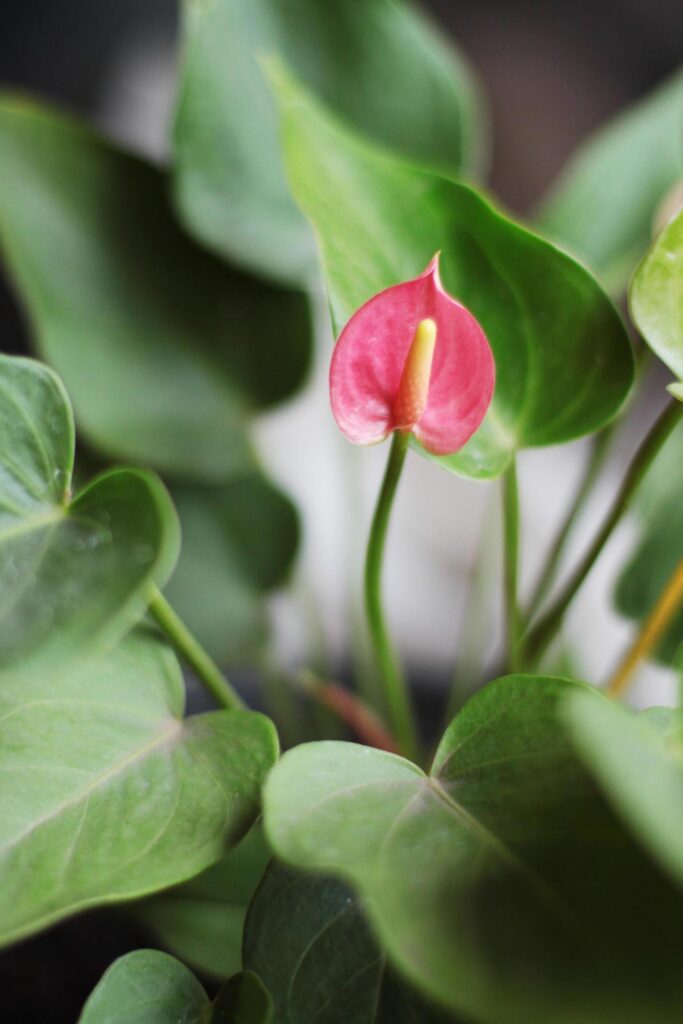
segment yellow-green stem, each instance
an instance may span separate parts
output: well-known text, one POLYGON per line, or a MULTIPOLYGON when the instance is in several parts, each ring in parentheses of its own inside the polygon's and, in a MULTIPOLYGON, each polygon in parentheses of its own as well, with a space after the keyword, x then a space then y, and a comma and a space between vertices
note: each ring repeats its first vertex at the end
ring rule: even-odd
POLYGON ((508 663, 510 671, 515 672, 519 670, 520 615, 518 599, 519 528, 519 502, 516 464, 514 457, 503 479, 503 512, 504 534, 504 578, 508 663))

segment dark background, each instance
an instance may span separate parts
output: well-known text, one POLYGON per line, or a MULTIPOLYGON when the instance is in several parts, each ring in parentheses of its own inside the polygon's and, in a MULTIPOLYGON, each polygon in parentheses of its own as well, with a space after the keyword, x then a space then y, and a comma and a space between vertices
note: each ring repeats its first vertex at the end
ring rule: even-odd
MULTIPOLYGON (((478 71, 489 100, 494 141, 490 185, 509 207, 522 213, 530 209, 553 179, 577 143, 598 124, 653 87, 680 63, 683 38, 683 11, 678 0, 521 0, 430 0, 426 5, 456 38, 478 71)), ((0 0, 0 82, 56 99, 76 111, 84 113, 155 154, 159 152, 165 111, 170 101, 177 14, 175 0, 0 0), (150 141, 144 137, 149 123, 150 141)), ((83 1001, 109 963, 121 953, 149 942, 119 911, 99 911, 67 923, 0 955, 0 1021, 4 1024, 75 1024, 83 1001)), ((14 303, 0 281, 0 343, 4 351, 22 351, 26 342, 14 303)))

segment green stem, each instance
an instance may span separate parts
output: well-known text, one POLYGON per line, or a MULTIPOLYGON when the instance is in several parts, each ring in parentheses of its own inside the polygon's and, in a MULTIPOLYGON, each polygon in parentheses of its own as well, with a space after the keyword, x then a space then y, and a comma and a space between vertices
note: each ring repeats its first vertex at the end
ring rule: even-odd
POLYGON ((246 706, 215 663, 191 633, 158 589, 154 587, 152 591, 149 610, 177 652, 192 669, 215 699, 223 707, 229 709, 241 709, 246 706))
POLYGON ((503 479, 503 512, 504 534, 504 581, 508 660, 509 667, 512 672, 519 671, 520 613, 518 599, 519 527, 519 502, 516 464, 514 457, 503 479))
POLYGON ((632 461, 618 493, 603 525, 587 553, 555 602, 528 634, 525 646, 528 656, 535 661, 541 657, 559 630, 565 611, 582 585, 611 535, 629 505, 634 494, 654 459, 680 419, 683 412, 683 404, 673 400, 665 408, 663 412, 651 429, 632 461))
POLYGON ((417 736, 411 709, 408 689, 397 658, 390 641, 382 607, 381 590, 381 573, 387 529, 394 498, 407 452, 409 437, 407 433, 396 431, 393 436, 390 453, 382 485, 373 517, 368 544, 365 567, 365 604, 370 634, 384 685, 384 697, 392 730, 404 754, 409 757, 415 757, 417 750, 417 736))
POLYGON ((545 600, 556 577, 558 568, 570 535, 591 493, 600 473, 613 435, 613 425, 600 431, 595 439, 589 459, 585 468, 584 475, 575 498, 564 519, 530 600, 524 621, 530 622, 545 600))

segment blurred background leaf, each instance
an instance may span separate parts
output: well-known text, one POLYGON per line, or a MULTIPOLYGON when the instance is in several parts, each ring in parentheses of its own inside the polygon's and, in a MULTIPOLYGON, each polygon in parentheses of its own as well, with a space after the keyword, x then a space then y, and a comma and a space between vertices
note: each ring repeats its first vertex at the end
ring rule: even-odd
POLYGON ((291 0, 284 6, 277 0, 214 0, 210 3, 185 0, 183 60, 174 134, 174 167, 177 201, 186 225, 204 242, 227 258, 286 282, 303 282, 315 271, 315 252, 311 231, 291 199, 284 175, 274 107, 260 59, 265 54, 280 53, 305 82, 361 133, 403 156, 454 175, 474 173, 481 163, 485 135, 480 98, 465 60, 413 4, 395 0, 291 0))

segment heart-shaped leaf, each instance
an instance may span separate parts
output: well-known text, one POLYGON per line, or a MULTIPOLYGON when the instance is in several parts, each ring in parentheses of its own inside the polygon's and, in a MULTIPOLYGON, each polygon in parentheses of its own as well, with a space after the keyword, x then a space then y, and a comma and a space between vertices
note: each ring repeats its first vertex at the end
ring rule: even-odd
POLYGON ((683 920, 683 895, 667 882, 614 817, 571 748, 558 714, 558 704, 584 685, 550 678, 514 676, 491 683, 470 700, 443 737, 430 776, 400 757, 359 746, 332 742, 303 745, 285 754, 266 782, 264 801, 265 832, 276 854, 299 868, 331 874, 352 883, 390 960, 414 982, 450 1007, 487 1024, 574 1024, 578 1021, 639 1024, 644 1020, 669 1023, 683 1012, 683 980, 674 950, 683 920))
POLYGON ((166 199, 166 180, 160 172, 111 146, 75 122, 48 109, 8 96, 0 97, 0 239, 17 291, 27 309, 37 347, 64 378, 72 398, 80 428, 101 451, 195 479, 222 479, 252 466, 252 457, 243 429, 250 412, 286 397, 300 383, 307 367, 310 339, 306 303, 303 296, 275 289, 226 267, 193 245, 176 226, 166 199))
POLYGON ((565 713, 580 754, 615 808, 629 825, 645 847, 683 886, 683 724, 679 715, 669 709, 660 708, 640 714, 597 695, 573 694, 569 700, 565 713))
POLYGON ((422 170, 407 166, 375 151, 338 125, 278 64, 270 67, 281 106, 286 163, 294 195, 313 223, 320 241, 335 328, 338 332, 356 309, 383 289, 418 276, 438 249, 444 289, 469 309, 483 327, 496 359, 496 386, 492 406, 482 426, 459 454, 437 458, 440 464, 474 477, 492 477, 503 471, 512 453, 521 447, 561 443, 599 428, 616 414, 632 383, 633 361, 629 339, 614 307, 587 271, 557 249, 501 215, 471 189, 422 170))
POLYGON ((388 148, 451 173, 471 173, 480 162, 483 117, 471 77, 462 58, 412 5, 401 0, 294 0, 283 7, 279 0, 215 0, 210 5, 184 0, 184 57, 175 128, 176 196, 185 221, 201 240, 233 260, 286 281, 299 281, 310 274, 315 254, 311 232, 291 199, 283 171, 273 104, 259 59, 264 53, 279 52, 314 90, 357 129, 388 148))
POLYGON ((104 472, 71 501, 70 491, 74 452, 74 434, 70 404, 59 379, 47 368, 30 360, 0 355, 0 667, 34 664, 51 665, 93 644, 111 643, 120 637, 145 613, 149 585, 164 585, 178 557, 179 537, 175 513, 164 487, 154 475, 140 470, 123 469, 104 472))
POLYGON ((671 370, 680 382, 683 378, 683 210, 663 229, 637 270, 630 287, 629 304, 632 317, 648 345, 671 370))
POLYGON ((276 1024, 331 1024, 340 1020, 357 1024, 444 1024, 453 1018, 428 1004, 414 992, 389 968, 366 923, 357 900, 347 886, 333 879, 296 873, 273 860, 256 893, 248 914, 244 942, 244 963, 262 978, 273 998, 276 1024))
POLYGON ((220 978, 228 978, 242 967, 242 936, 247 907, 270 858, 270 853, 260 828, 256 825, 248 835, 216 864, 190 881, 135 905, 132 909, 136 917, 151 929, 169 950, 202 972, 220 978))
POLYGON ((265 595, 286 580, 298 547, 299 525, 296 511, 290 500, 261 474, 253 474, 220 487, 174 486, 172 494, 181 521, 183 544, 177 567, 167 589, 168 598, 202 643, 220 663, 228 665, 243 662, 262 648, 269 631, 265 595))
MULTIPOLYGON (((680 470, 683 450, 683 422, 673 431, 648 472, 639 490, 634 507, 638 524, 639 538, 635 551, 619 579, 615 594, 617 609, 627 617, 643 622, 655 606, 661 594, 683 556, 683 475, 680 470)), ((670 625, 654 650, 653 655, 667 665, 672 664, 683 648, 683 608, 674 617, 670 625)))
POLYGON ((212 1005, 202 986, 185 965, 167 954, 152 950, 138 950, 118 958, 105 973, 86 1003, 79 1019, 79 1024, 270 1024, 273 1015, 270 997, 257 976, 248 972, 241 972, 223 986, 212 1005))
POLYGON ((678 72, 654 93, 610 123, 583 145, 562 175, 540 212, 539 221, 542 228, 586 262, 610 289, 621 290, 649 244, 655 213, 670 189, 681 176, 680 127, 683 116, 683 72, 678 72))
POLYGON ((244 835, 258 813, 260 787, 277 754, 277 740, 271 721, 254 712, 213 711, 183 720, 183 682, 176 659, 159 639, 135 633, 108 655, 71 665, 62 673, 42 671, 31 677, 4 674, 0 680, 0 779, 0 944, 7 944, 83 907, 141 896, 187 879, 209 866, 244 835))

